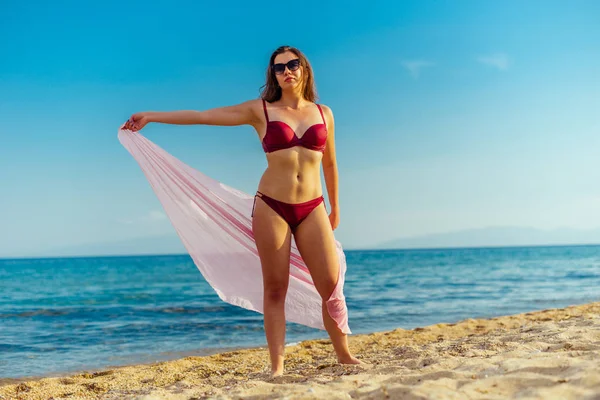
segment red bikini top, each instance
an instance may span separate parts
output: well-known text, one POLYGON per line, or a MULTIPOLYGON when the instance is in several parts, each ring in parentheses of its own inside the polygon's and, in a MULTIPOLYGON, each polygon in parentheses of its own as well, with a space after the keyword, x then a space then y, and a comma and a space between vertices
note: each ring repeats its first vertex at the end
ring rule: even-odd
POLYGON ((262 141, 262 145, 265 153, 273 152, 279 150, 300 146, 304 147, 308 149, 317 151, 324 152, 326 144, 327 134, 327 129, 322 110, 319 104, 316 104, 322 116, 323 123, 313 125, 307 129, 301 137, 298 137, 292 128, 286 123, 282 121, 269 121, 265 100, 263 98, 263 106, 267 123, 266 134, 262 141))

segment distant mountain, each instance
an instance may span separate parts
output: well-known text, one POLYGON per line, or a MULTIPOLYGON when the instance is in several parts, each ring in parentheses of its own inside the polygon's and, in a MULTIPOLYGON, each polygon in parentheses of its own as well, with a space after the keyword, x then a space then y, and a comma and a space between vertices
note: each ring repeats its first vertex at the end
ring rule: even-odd
POLYGON ((180 239, 176 234, 171 235, 166 235, 146 237, 99 243, 82 244, 50 249, 31 256, 34 257, 67 257, 90 256, 149 255, 182 254, 188 254, 180 239))
MULTIPOLYGON (((402 238, 384 242, 375 246, 368 246, 372 249, 444 248, 517 246, 558 245, 600 244, 600 229, 588 230, 581 230, 566 228, 551 230, 545 230, 523 227, 489 227, 485 228, 455 231, 402 238)), ((178 236, 174 234, 138 238, 99 243, 82 244, 44 250, 36 254, 28 254, 27 257, 64 257, 95 256, 188 254, 186 250, 178 236)))
POLYGON ((545 230, 523 227, 488 227, 486 228, 455 231, 402 238, 384 242, 375 247, 379 249, 406 248, 437 248, 460 247, 492 247, 501 246, 556 245, 600 244, 600 229, 586 230, 580 230, 568 228, 562 228, 551 230, 545 230))

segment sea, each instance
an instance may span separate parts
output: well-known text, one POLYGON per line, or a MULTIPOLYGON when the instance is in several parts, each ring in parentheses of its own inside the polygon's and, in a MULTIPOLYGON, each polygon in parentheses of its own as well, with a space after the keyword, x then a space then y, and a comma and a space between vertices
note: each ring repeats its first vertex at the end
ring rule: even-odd
MULTIPOLYGON (((222 301, 202 277, 189 255, 173 255, 19 259, 0 259, 0 378, 22 378, 63 375, 125 365, 149 363, 234 349, 266 346, 262 314, 230 305, 222 301)), ((600 301, 600 246, 550 246, 546 247, 515 247, 389 250, 346 250, 347 266, 345 292, 349 313, 349 325, 354 334, 420 327, 443 322, 452 323, 469 318, 487 318, 600 301)), ((327 332, 288 322, 285 343, 292 344, 306 339, 327 338, 327 332)))

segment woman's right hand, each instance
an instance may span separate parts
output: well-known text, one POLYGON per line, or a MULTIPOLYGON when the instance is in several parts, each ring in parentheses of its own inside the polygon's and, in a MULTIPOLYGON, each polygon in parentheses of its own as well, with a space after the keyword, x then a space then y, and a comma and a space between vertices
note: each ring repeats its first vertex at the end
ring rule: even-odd
POLYGON ((138 131, 142 129, 149 121, 150 123, 149 116, 149 112, 141 112, 132 115, 128 121, 123 125, 123 129, 134 131, 138 131))

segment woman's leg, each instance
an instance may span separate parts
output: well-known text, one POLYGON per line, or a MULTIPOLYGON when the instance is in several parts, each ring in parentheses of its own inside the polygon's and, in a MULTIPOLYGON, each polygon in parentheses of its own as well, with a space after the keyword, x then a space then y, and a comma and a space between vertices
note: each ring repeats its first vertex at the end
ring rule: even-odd
POLYGON ((257 196, 254 208, 252 226, 254 236, 262 267, 264 294, 263 304, 264 308, 264 325, 271 361, 272 376, 282 375, 284 368, 284 358, 286 323, 284 306, 289 280, 291 233, 289 225, 257 196))
POLYGON ((326 307, 326 302, 330 297, 338 281, 339 269, 339 263, 332 228, 324 204, 320 203, 300 224, 294 232, 295 241, 299 251, 312 276, 314 284, 322 299, 323 319, 325 327, 332 341, 333 346, 340 363, 355 364, 361 362, 352 356, 348 348, 347 337, 337 326, 336 322, 332 319, 326 307))

